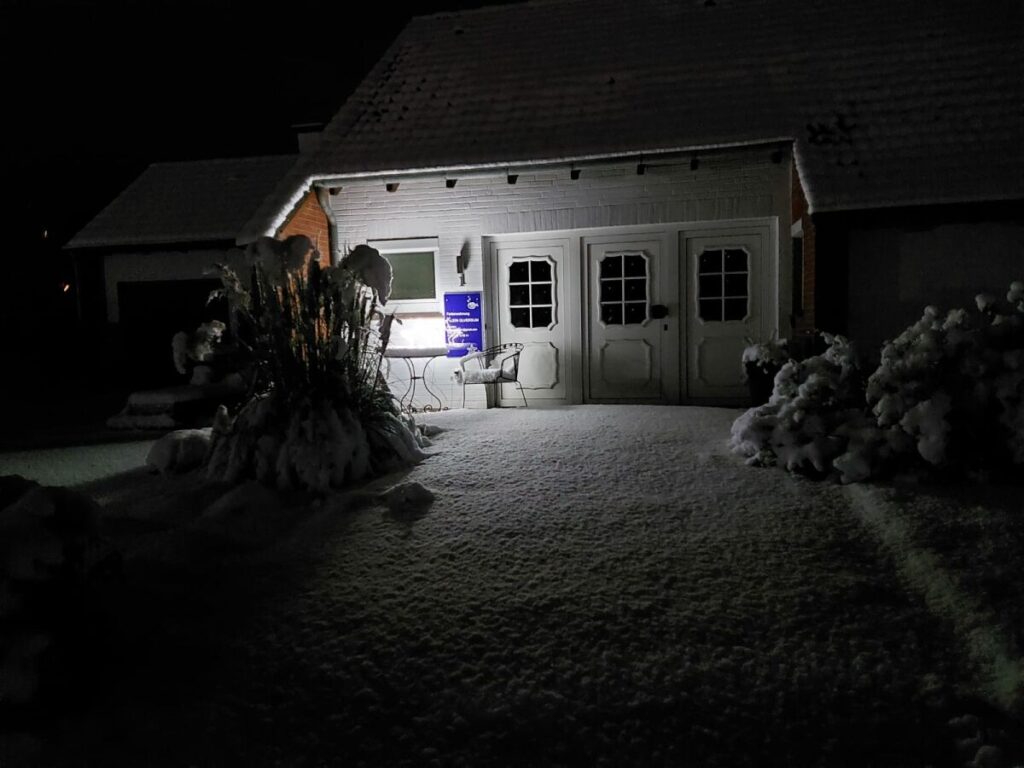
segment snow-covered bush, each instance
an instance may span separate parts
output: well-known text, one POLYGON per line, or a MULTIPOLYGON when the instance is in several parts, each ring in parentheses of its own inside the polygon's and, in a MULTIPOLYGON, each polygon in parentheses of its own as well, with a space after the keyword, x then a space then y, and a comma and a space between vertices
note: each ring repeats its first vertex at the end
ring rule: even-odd
POLYGON ((773 336, 769 341, 758 343, 750 343, 743 351, 741 360, 743 369, 743 376, 750 388, 752 403, 755 406, 765 403, 771 395, 774 378, 790 358, 786 339, 777 339, 773 336))
POLYGON ((790 358, 787 339, 777 339, 773 337, 769 341, 749 344, 742 352, 742 361, 745 373, 749 371, 752 366, 765 371, 779 370, 790 358))
POLYGON ((362 245, 357 258, 346 259, 334 267, 323 269, 308 237, 296 236, 280 242, 264 237, 249 247, 250 277, 247 289, 231 268, 218 264, 223 287, 219 294, 229 297, 238 347, 246 352, 252 364, 248 398, 235 415, 222 409, 215 420, 207 474, 234 482, 249 476, 284 489, 295 487, 324 491, 422 458, 416 438, 403 419, 380 372, 381 357, 387 344, 391 318, 381 314, 376 301, 386 301, 390 288, 390 267, 377 251, 362 245))
POLYGON ((213 358, 225 331, 225 324, 217 319, 199 326, 191 335, 179 330, 172 338, 172 351, 175 368, 181 374, 187 374, 189 361, 196 363, 206 362, 213 358))
POLYGON ((832 460, 842 453, 843 441, 836 436, 836 430, 863 408, 862 378, 850 345, 843 336, 826 336, 829 346, 823 354, 801 361, 789 360, 775 377, 773 392, 767 404, 751 408, 733 424, 730 445, 734 451, 748 457, 748 463, 766 465, 780 463, 791 471, 810 471, 820 473, 829 471, 832 460))
POLYGON ((969 470, 1003 470, 1014 464, 1024 464, 1024 411, 1021 400, 1024 389, 1024 285, 1015 281, 1006 297, 1013 307, 1001 314, 998 301, 987 293, 976 296, 976 310, 954 309, 943 315, 934 307, 928 307, 921 319, 883 347, 880 366, 867 381, 866 401, 880 428, 899 428, 913 439, 918 455, 930 465, 969 470))
POLYGON ((823 355, 798 363, 787 363, 777 377, 769 404, 749 410, 734 423, 730 445, 734 451, 748 457, 748 463, 769 464, 777 461, 795 472, 810 467, 822 474, 834 470, 844 482, 863 480, 905 468, 936 467, 946 472, 983 471, 1006 472, 1024 463, 1024 283, 1013 282, 1007 295, 1010 310, 1001 313, 999 302, 987 293, 976 296, 976 309, 953 309, 944 315, 935 307, 926 307, 923 317, 882 348, 880 366, 864 381, 846 342, 837 336, 823 355))

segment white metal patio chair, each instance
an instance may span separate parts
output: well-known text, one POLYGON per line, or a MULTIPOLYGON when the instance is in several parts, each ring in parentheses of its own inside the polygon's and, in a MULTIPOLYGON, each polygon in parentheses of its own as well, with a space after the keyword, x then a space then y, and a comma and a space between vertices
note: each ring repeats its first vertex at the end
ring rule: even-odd
POLYGON ((518 380, 520 354, 526 345, 520 343, 505 343, 482 351, 464 356, 459 361, 460 369, 456 374, 462 385, 462 407, 465 408, 465 388, 467 384, 479 384, 499 386, 503 383, 514 383, 522 395, 525 408, 528 404, 523 389, 518 380))

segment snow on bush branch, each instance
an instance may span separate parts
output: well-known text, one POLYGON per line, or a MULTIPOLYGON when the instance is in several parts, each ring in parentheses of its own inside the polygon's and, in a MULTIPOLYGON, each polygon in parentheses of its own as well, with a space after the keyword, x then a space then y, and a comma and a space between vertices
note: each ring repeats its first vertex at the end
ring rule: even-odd
POLYGON ((776 378, 769 403, 749 410, 733 423, 730 447, 748 458, 748 463, 763 465, 779 463, 791 471, 805 471, 822 475, 835 472, 843 482, 853 482, 913 468, 932 467, 959 472, 984 471, 1005 472, 1024 463, 1024 283, 1014 281, 1006 297, 1010 307, 1001 313, 998 300, 984 293, 976 297, 976 309, 954 309, 944 314, 929 305, 920 319, 883 347, 880 366, 865 378, 845 338, 826 336, 829 347, 822 355, 784 365, 776 378))
POLYGON ((247 359, 248 395, 237 413, 231 414, 222 406, 215 421, 206 473, 234 482, 250 476, 283 489, 300 487, 322 492, 422 458, 415 425, 402 417, 379 370, 388 337, 391 319, 380 312, 377 301, 386 301, 390 288, 390 267, 375 249, 361 246, 337 266, 323 269, 309 239, 300 235, 281 242, 262 237, 247 249, 250 272, 247 287, 229 266, 217 265, 223 288, 216 295, 226 296, 232 309, 234 342, 247 359))

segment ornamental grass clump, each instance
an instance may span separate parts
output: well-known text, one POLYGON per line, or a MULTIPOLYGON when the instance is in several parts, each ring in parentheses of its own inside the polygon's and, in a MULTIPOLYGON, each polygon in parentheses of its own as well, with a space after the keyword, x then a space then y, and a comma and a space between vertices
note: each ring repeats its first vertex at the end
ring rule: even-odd
POLYGON ((206 470, 209 476, 234 482, 250 477, 282 489, 301 488, 322 492, 422 459, 415 427, 402 416, 379 370, 392 319, 380 312, 390 287, 390 266, 375 250, 362 245, 335 267, 323 268, 308 238, 299 235, 281 242, 264 237, 246 250, 250 266, 248 285, 227 265, 217 265, 223 288, 214 295, 227 297, 232 310, 234 343, 242 355, 249 392, 234 415, 222 407, 215 420, 206 470))

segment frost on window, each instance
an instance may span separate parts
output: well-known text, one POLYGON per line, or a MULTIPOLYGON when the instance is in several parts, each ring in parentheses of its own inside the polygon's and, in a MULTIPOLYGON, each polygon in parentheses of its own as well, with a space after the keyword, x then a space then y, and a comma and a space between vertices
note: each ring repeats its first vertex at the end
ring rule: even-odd
POLYGON ((508 267, 509 315, 511 324, 518 328, 549 328, 553 326, 555 317, 554 283, 555 279, 554 265, 547 259, 531 259, 514 260, 508 267))
POLYGON ((627 325, 644 323, 648 317, 648 258, 642 254, 617 254, 604 256, 599 263, 598 295, 601 322, 606 325, 627 325))
POLYGON ((747 317, 749 310, 749 256, 746 250, 741 248, 705 249, 698 258, 697 292, 699 317, 706 322, 741 321, 747 317))

